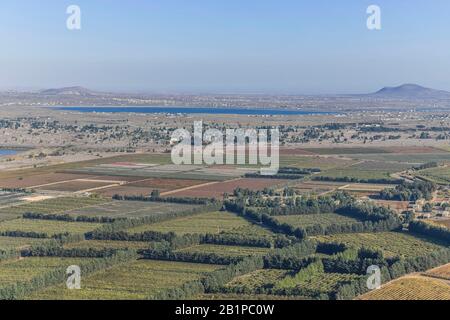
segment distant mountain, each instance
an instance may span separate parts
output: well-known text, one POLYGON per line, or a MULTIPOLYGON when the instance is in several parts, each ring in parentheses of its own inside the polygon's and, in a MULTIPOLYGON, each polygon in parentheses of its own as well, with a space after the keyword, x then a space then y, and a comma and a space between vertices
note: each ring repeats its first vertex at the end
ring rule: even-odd
POLYGON ((387 87, 383 88, 375 93, 369 95, 373 96, 387 98, 417 99, 450 99, 450 92, 423 87, 419 85, 415 84, 404 84, 397 87, 387 87))
POLYGON ((96 92, 79 86, 76 86, 72 87, 68 87, 52 89, 43 90, 39 92, 42 95, 48 95, 46 96, 55 95, 60 95, 81 96, 92 96, 105 95, 104 93, 96 92))

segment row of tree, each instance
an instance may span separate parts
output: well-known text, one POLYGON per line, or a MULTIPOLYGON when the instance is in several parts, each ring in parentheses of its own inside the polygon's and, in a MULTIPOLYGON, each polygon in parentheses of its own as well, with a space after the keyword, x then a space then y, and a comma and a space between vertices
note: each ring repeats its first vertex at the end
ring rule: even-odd
POLYGON ((419 234, 424 236, 432 238, 437 239, 444 242, 450 247, 450 230, 446 227, 420 221, 414 220, 409 225, 409 231, 413 233, 419 234))
POLYGON ((149 196, 141 195, 122 195, 116 194, 111 197, 115 200, 128 201, 139 201, 156 202, 171 203, 184 204, 199 205, 203 205, 216 204, 218 200, 211 198, 201 198, 179 197, 181 198, 175 197, 160 197, 159 192, 155 191, 149 196))
POLYGON ((52 214, 32 213, 31 212, 23 214, 23 219, 42 220, 56 221, 77 222, 100 223, 111 223, 115 221, 120 219, 108 217, 104 217, 82 216, 77 216, 66 214, 62 215, 52 214))
POLYGON ((380 192, 380 198, 385 200, 404 201, 416 201, 420 199, 431 200, 433 197, 433 192, 436 192, 437 186, 435 183, 426 181, 416 181, 411 183, 404 182, 393 189, 385 189, 380 192))
POLYGON ((203 293, 209 293, 216 292, 234 278, 263 268, 263 262, 261 257, 249 257, 233 263, 221 269, 216 270, 208 274, 201 279, 188 282, 177 288, 172 288, 160 291, 156 294, 151 296, 150 299, 161 300, 173 300, 188 299, 203 293))

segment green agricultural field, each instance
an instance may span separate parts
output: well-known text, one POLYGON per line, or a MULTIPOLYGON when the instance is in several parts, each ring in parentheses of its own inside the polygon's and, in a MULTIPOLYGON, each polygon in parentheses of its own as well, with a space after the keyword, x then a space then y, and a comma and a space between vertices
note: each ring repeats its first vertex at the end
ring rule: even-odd
POLYGON ((450 161, 450 153, 441 152, 443 153, 437 153, 419 154, 421 153, 413 154, 357 154, 350 156, 355 159, 378 160, 376 161, 399 162, 406 163, 415 165, 427 163, 431 162, 435 162, 450 161))
POLYGON ((363 162, 359 162, 347 168, 350 168, 348 169, 367 171, 378 171, 391 173, 404 171, 411 168, 412 166, 411 164, 405 163, 394 162, 378 161, 365 161, 363 162))
POLYGON ((225 257, 246 257, 258 255, 265 255, 271 251, 271 249, 267 248, 248 247, 240 246, 210 245, 212 244, 203 244, 195 246, 178 250, 175 252, 182 252, 206 254, 214 254, 225 257))
POLYGON ((380 148, 368 147, 332 147, 330 148, 305 148, 304 150, 318 154, 329 155, 342 155, 365 154, 378 154, 383 153, 381 154, 389 153, 389 151, 385 149, 380 148))
POLYGON ((28 195, 27 194, 19 192, 8 192, 0 191, 0 205, 1 207, 13 205, 22 203, 21 197, 22 198, 28 195))
POLYGON ((228 283, 224 286, 226 290, 231 290, 232 292, 255 293, 260 289, 271 287, 275 285, 279 281, 284 278, 288 275, 292 273, 292 271, 285 270, 267 269, 262 270, 258 270, 251 273, 240 276, 234 279, 228 283))
POLYGON ((11 217, 20 216, 26 213, 57 214, 63 213, 70 210, 79 209, 84 207, 93 206, 108 202, 109 200, 102 198, 80 197, 62 197, 60 198, 56 198, 35 202, 30 202, 20 205, 12 207, 0 209, 0 217, 11 217))
POLYGON ((93 206, 68 211, 65 213, 75 216, 103 217, 118 218, 138 218, 163 214, 168 213, 181 212, 200 207, 201 206, 195 205, 167 203, 154 202, 132 201, 110 201, 112 202, 103 203, 93 206))
POLYGON ((166 233, 170 232, 174 232, 180 235, 187 234, 202 234, 211 233, 216 234, 242 227, 251 226, 251 223, 240 217, 232 213, 226 212, 211 212, 209 213, 204 213, 176 219, 154 224, 141 226, 133 228, 127 230, 128 233, 141 233, 147 231, 154 231, 166 233))
POLYGON ((9 260, 0 262, 0 286, 12 284, 19 282, 29 281, 38 275, 46 272, 55 270, 57 268, 66 268, 72 265, 82 265, 82 263, 93 259, 79 258, 59 258, 49 257, 41 258, 34 257, 32 258, 26 258, 19 260, 9 260))
POLYGON ((412 167, 412 165, 408 163, 391 162, 381 161, 361 161, 349 166, 342 168, 337 168, 329 170, 322 172, 319 176, 338 178, 347 177, 361 179, 388 179, 392 173, 404 171, 412 167))
POLYGON ((19 250, 33 245, 37 245, 43 242, 47 241, 47 239, 34 239, 30 238, 12 237, 0 237, 0 250, 19 250))
POLYGON ((450 184, 450 166, 442 166, 444 167, 433 168, 422 170, 418 172, 418 175, 429 179, 432 180, 437 183, 444 184, 450 184))
POLYGON ((298 227, 304 227, 304 228, 316 225, 321 225, 324 227, 334 224, 343 224, 359 222, 357 219, 352 218, 337 214, 331 213, 326 214, 322 214, 300 215, 276 216, 275 219, 282 223, 285 223, 297 228, 298 227))
POLYGON ((346 177, 360 179, 389 179, 392 172, 383 171, 369 170, 364 170, 352 169, 352 166, 347 168, 339 169, 334 169, 323 172, 317 176, 320 176, 334 178, 341 178, 346 177))
POLYGON ((70 249, 93 249, 97 250, 106 249, 115 249, 122 250, 129 249, 131 250, 148 249, 150 245, 150 242, 126 241, 99 240, 86 240, 79 242, 66 244, 63 248, 70 249))
POLYGON ((40 300, 123 300, 146 299, 164 289, 178 287, 186 282, 196 280, 215 270, 222 268, 222 266, 213 265, 149 260, 139 260, 132 263, 115 266, 107 270, 101 271, 88 276, 82 279, 82 290, 67 290, 63 284, 56 286, 47 288, 33 294, 27 299, 40 300))
POLYGON ((261 226, 254 224, 251 224, 247 225, 231 229, 232 230, 222 232, 222 234, 229 235, 239 235, 253 237, 258 237, 271 238, 275 236, 275 234, 270 230, 261 226))
POLYGON ((299 287, 305 290, 327 294, 335 292, 342 284, 355 280, 362 279, 360 278, 364 277, 356 274, 328 273, 315 273, 306 278, 304 278, 300 281, 296 282, 292 282, 292 287, 299 287))
POLYGON ((4 221, 0 223, 0 232, 13 231, 29 232, 44 233, 51 236, 63 233, 78 234, 83 234, 93 230, 101 226, 101 224, 95 223, 74 222, 58 221, 38 220, 26 219, 19 218, 19 219, 4 221))
POLYGON ((348 166, 357 161, 334 157, 310 156, 286 155, 281 154, 280 157, 280 166, 283 167, 309 168, 318 168, 322 170, 327 170, 335 168, 348 166))
POLYGON ((379 233, 369 233, 347 234, 338 234, 334 235, 313 237, 313 239, 323 242, 334 242, 343 243, 354 248, 367 247, 382 251, 386 257, 402 256, 406 258, 411 257, 415 257, 419 255, 423 255, 444 248, 445 246, 433 241, 422 238, 405 233, 395 232, 383 232, 379 233))

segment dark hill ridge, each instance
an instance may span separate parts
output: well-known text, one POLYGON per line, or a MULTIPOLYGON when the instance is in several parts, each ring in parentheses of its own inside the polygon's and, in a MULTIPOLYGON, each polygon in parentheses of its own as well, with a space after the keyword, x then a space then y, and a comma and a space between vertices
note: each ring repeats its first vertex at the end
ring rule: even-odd
POLYGON ((428 88, 415 84, 404 84, 397 87, 385 87, 373 94, 370 94, 373 96, 389 98, 419 99, 450 99, 450 92, 428 88))

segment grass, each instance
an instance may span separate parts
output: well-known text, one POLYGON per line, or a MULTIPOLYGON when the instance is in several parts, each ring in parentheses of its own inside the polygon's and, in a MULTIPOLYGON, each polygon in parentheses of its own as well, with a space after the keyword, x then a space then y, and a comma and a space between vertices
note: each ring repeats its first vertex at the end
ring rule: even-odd
POLYGON ((422 170, 418 172, 418 175, 423 176, 437 183, 446 184, 448 185, 450 182, 450 168, 449 166, 445 166, 443 167, 433 168, 422 170))
POLYGON ((6 192, 0 191, 0 206, 10 206, 8 205, 18 204, 22 202, 20 199, 28 195, 24 193, 6 192))
POLYGON ((430 278, 422 277, 404 277, 389 283, 378 290, 374 290, 358 298, 361 300, 450 300, 450 289, 448 284, 442 281, 430 278))
POLYGON ((229 257, 246 257, 258 255, 264 255, 270 252, 272 250, 268 248, 245 247, 243 246, 233 246, 217 245, 204 244, 195 246, 178 250, 176 252, 181 252, 211 254, 215 254, 220 256, 229 257))
POLYGON ((329 273, 314 273, 316 274, 311 274, 308 278, 304 278, 296 283, 291 283, 293 287, 300 287, 303 289, 314 292, 318 292, 328 294, 334 292, 339 288, 341 284, 345 283, 362 278, 362 276, 355 274, 329 273))
POLYGON ((98 250, 105 249, 132 249, 130 250, 146 249, 150 246, 149 242, 122 241, 100 240, 87 240, 82 242, 71 243, 64 245, 64 248, 71 249, 94 249, 98 250))
POLYGON ((169 213, 186 211, 198 207, 197 205, 178 204, 168 203, 129 201, 110 201, 112 202, 103 203, 93 206, 72 210, 65 213, 76 216, 102 217, 119 218, 137 218, 162 214, 169 213))
POLYGON ((209 212, 211 213, 206 213, 172 220, 154 224, 141 226, 133 228, 127 230, 128 233, 141 233, 147 231, 154 231, 167 233, 168 232, 174 232, 180 235, 187 234, 201 234, 212 233, 214 234, 226 231, 230 231, 237 228, 251 226, 251 223, 240 217, 232 213, 226 212, 209 212))
POLYGON ((0 286, 4 285, 13 284, 19 282, 29 281, 34 277, 45 272, 52 271, 60 267, 65 268, 74 265, 80 265, 89 259, 83 258, 59 258, 49 257, 41 258, 34 257, 32 258, 27 258, 20 260, 11 260, 0 262, 0 286))
POLYGON ((34 239, 30 238, 14 237, 0 237, 0 250, 19 250, 33 245, 37 245, 47 240, 45 239, 34 239))
POLYGON ((399 162, 411 164, 422 164, 430 162, 435 162, 450 161, 450 154, 440 153, 432 153, 430 154, 358 154, 352 155, 352 158, 357 159, 373 160, 391 162, 399 162))
POLYGON ((275 219, 282 223, 285 223, 297 228, 298 227, 308 227, 316 225, 321 225, 324 227, 334 224, 343 224, 359 222, 359 221, 353 218, 348 217, 340 215, 333 213, 329 213, 327 214, 322 214, 300 215, 276 216, 275 219))
POLYGON ((240 235, 252 237, 260 237, 271 238, 276 235, 270 230, 255 224, 248 224, 250 225, 241 226, 221 233, 228 235, 240 235))
POLYGON ((394 232, 383 232, 379 233, 368 233, 346 234, 340 234, 324 236, 312 237, 322 242, 334 242, 343 243, 353 248, 367 247, 382 251, 386 257, 390 257, 399 256, 407 258, 426 254, 444 248, 445 246, 433 241, 415 236, 406 233, 394 232))
POLYGON ((394 172, 383 171, 365 170, 361 170, 350 167, 346 168, 334 169, 322 172, 319 176, 335 178, 340 178, 347 177, 359 179, 386 179, 390 178, 390 173, 394 172))
POLYGON ((224 286, 226 289, 237 290, 244 293, 257 293, 259 289, 271 287, 280 280, 286 277, 292 271, 285 270, 267 269, 262 270, 258 270, 235 278, 224 286))
POLYGON ((355 162, 354 160, 342 159, 335 157, 329 157, 309 156, 287 155, 280 154, 280 167, 286 167, 309 168, 318 168, 322 170, 327 170, 339 167, 342 167, 350 165, 355 162))
POLYGON ((199 279, 209 273, 222 267, 214 265, 159 261, 151 260, 139 260, 129 264, 125 264, 113 267, 107 270, 101 271, 82 279, 82 290, 67 290, 63 284, 42 290, 28 297, 28 299, 39 300, 123 300, 146 299, 164 289, 177 287, 188 281, 199 279))
POLYGON ((20 216, 26 213, 33 213, 52 214, 63 213, 67 211, 100 204, 108 202, 109 200, 103 198, 81 197, 63 197, 57 198, 49 199, 37 202, 30 202, 20 205, 8 208, 0 209, 0 217, 5 215, 8 216, 20 216))
POLYGON ((93 223, 85 223, 73 222, 57 221, 39 220, 23 219, 21 218, 19 219, 4 221, 0 223, 0 232, 11 231, 33 232, 40 233, 45 233, 51 236, 63 233, 78 234, 83 234, 87 232, 91 231, 101 226, 101 224, 93 223))

